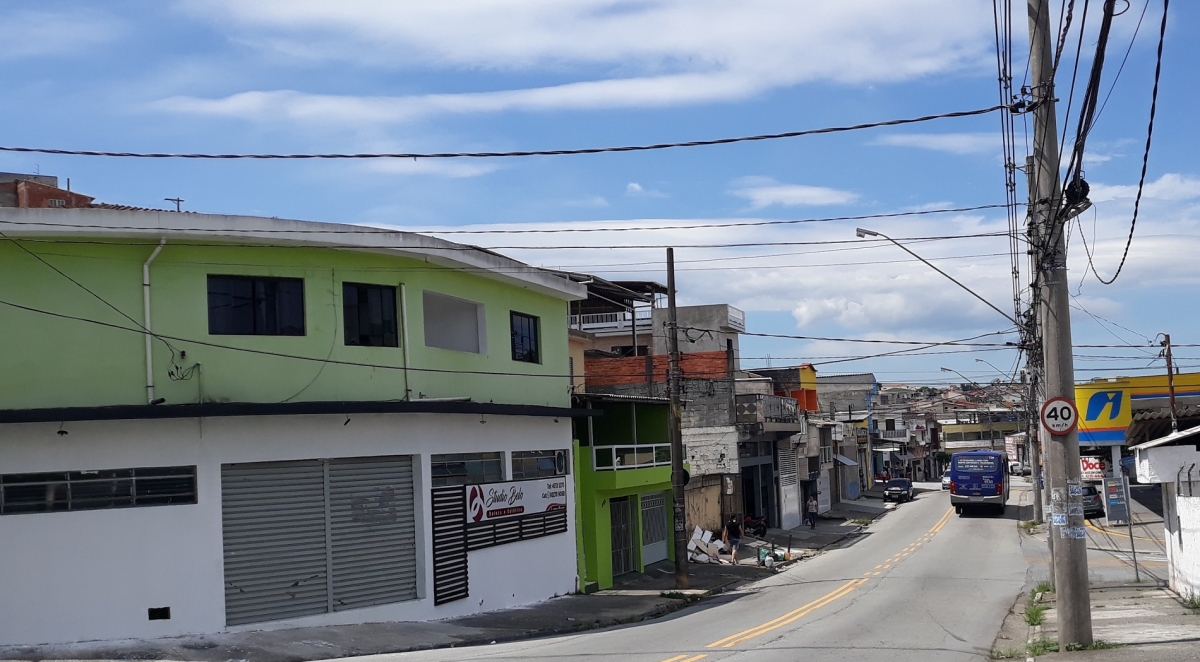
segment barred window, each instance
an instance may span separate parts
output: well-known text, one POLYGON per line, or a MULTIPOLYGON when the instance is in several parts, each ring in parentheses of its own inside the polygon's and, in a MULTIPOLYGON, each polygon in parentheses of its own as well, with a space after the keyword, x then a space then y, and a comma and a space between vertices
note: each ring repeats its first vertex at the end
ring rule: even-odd
POLYGON ((0 515, 9 514, 58 512, 197 503, 196 466, 181 466, 12 474, 0 474, 0 515))

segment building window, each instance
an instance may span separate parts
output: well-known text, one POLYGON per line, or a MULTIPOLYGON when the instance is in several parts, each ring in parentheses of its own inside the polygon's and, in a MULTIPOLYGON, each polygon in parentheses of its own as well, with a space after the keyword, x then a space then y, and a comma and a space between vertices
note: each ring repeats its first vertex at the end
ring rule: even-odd
POLYGON ((539 318, 521 313, 510 312, 512 355, 512 360, 531 363, 540 363, 539 338, 539 318))
POLYGON ((398 347, 396 304, 396 288, 388 286, 348 283, 343 283, 343 308, 345 344, 349 346, 398 347))
POLYGON ((94 510, 133 507, 197 503, 196 466, 183 466, 14 474, 0 475, 0 515, 14 514, 94 510))
POLYGON ((567 474, 566 459, 566 450, 544 450, 542 451, 513 451, 511 463, 512 468, 511 475, 511 480, 524 480, 559 476, 567 474))
POLYGON ((435 454, 431 456, 431 467, 432 487, 444 486, 487 483, 503 481, 502 453, 498 452, 477 453, 435 454))
POLYGON ((486 314, 484 304, 425 290, 423 294, 423 309, 425 344, 429 347, 482 354, 487 354, 486 337, 483 331, 486 327, 486 314))
POLYGON ((303 279, 208 275, 208 290, 209 334, 214 335, 254 335, 299 336, 305 335, 304 287, 303 279))

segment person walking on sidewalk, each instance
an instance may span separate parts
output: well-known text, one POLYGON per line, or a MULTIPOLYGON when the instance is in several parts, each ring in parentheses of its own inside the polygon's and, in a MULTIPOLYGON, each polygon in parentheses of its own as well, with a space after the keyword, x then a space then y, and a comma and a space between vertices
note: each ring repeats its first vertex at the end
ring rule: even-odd
POLYGON ((722 536, 722 540, 730 551, 733 564, 738 564, 738 553, 742 536, 742 526, 738 519, 737 515, 731 515, 728 522, 724 528, 722 536))
POLYGON ((818 502, 815 496, 810 496, 806 504, 806 511, 807 517, 810 527, 810 529, 815 530, 816 523, 818 512, 818 502))

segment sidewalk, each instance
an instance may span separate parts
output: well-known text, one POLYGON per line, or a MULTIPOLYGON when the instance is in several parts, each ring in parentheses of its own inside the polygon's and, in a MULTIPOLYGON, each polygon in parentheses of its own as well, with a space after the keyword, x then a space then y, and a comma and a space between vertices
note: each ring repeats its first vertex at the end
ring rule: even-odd
POLYGON ((672 563, 665 572, 659 563, 647 575, 631 573, 622 577, 620 586, 590 595, 569 595, 525 607, 432 622, 398 622, 301 628, 154 639, 80 643, 17 648, 0 648, 0 660, 94 659, 183 660, 198 662, 245 660, 256 662, 298 662, 333 658, 485 644, 594 629, 657 618, 691 605, 697 600, 774 573, 754 565, 693 564, 688 568, 692 590, 676 594, 672 563))
MULTIPOLYGON (((1033 597, 1027 594, 1021 597, 1003 627, 995 649, 1026 659, 1026 644, 1031 643, 1029 659, 1052 660, 1147 662, 1173 662, 1177 660, 1200 660, 1200 610, 1191 609, 1176 595, 1165 588, 1166 564, 1162 546, 1163 527, 1161 516, 1135 499, 1133 506, 1133 538, 1126 526, 1106 527, 1103 519, 1088 520, 1087 551, 1094 640, 1117 648, 1067 652, 1045 652, 1046 647, 1057 648, 1057 616, 1055 597, 1052 593, 1042 596, 1041 603, 1045 608, 1042 624, 1030 627, 1024 620, 1025 607, 1033 597), (1136 571, 1133 562, 1134 550, 1138 561, 1136 571)), ((1040 525, 1022 534, 1022 549, 1031 565, 1030 584, 1050 578, 1045 525, 1040 525)))

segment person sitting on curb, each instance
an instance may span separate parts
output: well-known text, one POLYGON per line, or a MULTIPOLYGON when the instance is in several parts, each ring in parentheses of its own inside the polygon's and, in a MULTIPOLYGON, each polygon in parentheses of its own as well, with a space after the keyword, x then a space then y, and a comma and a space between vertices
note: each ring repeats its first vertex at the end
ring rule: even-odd
POLYGON ((737 515, 731 515, 728 522, 724 528, 722 536, 723 542, 731 552, 732 562, 735 566, 738 562, 738 549, 739 551, 742 535, 742 526, 738 519, 737 515))

